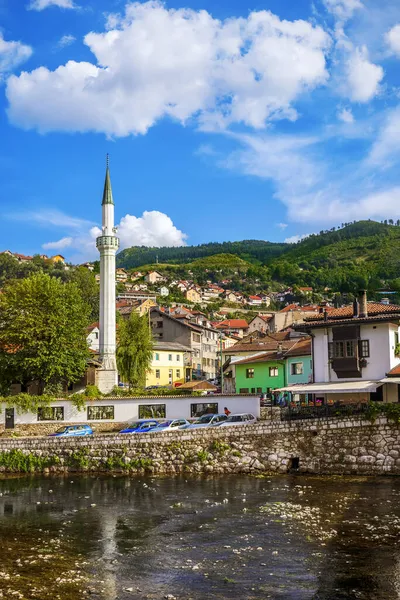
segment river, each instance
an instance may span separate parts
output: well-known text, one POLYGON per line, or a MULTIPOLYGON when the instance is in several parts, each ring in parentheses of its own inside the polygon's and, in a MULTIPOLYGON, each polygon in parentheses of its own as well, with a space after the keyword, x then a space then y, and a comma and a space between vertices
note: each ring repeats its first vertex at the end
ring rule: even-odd
POLYGON ((86 597, 98 600, 156 600, 167 598, 181 600, 235 599, 246 600, 335 600, 348 599, 393 600, 400 598, 400 478, 298 477, 294 476, 268 477, 226 476, 218 478, 147 478, 72 476, 64 478, 44 477, 0 479, 0 598, 23 600, 80 600, 86 597))

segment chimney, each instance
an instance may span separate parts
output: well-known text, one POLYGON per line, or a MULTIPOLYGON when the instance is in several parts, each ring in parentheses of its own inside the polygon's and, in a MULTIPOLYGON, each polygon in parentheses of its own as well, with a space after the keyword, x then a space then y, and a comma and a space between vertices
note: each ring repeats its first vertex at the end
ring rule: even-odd
POLYGON ((324 320, 325 322, 328 321, 328 313, 326 309, 325 309, 323 313, 324 317, 324 320))
POLYGON ((360 318, 364 318, 368 316, 367 298, 367 294, 366 290, 362 290, 360 291, 359 304, 359 316, 360 318))
POLYGON ((357 299, 354 299, 353 304, 353 317, 359 317, 359 304, 357 299))

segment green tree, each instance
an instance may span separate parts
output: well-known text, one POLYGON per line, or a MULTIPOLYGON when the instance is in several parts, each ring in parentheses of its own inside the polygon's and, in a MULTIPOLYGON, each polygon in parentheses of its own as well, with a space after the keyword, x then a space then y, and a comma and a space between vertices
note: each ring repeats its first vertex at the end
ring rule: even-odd
POLYGON ((41 272, 24 279, 7 282, 0 297, 0 384, 4 390, 13 382, 21 382, 24 391, 28 385, 36 380, 39 384, 39 393, 43 393, 45 386, 75 382, 84 374, 89 353, 86 338, 86 329, 89 323, 90 308, 84 301, 76 284, 64 282, 41 272))
POLYGON ((117 365, 121 378, 129 384, 129 388, 143 386, 145 386, 146 374, 150 367, 153 351, 153 342, 148 319, 148 315, 140 316, 137 312, 132 312, 128 320, 121 320, 118 330, 117 365))
POLYGON ((69 272, 69 281, 76 283, 81 293, 83 299, 90 307, 90 317, 89 315, 90 322, 97 322, 99 319, 99 286, 96 281, 94 273, 84 267, 79 267, 69 272))

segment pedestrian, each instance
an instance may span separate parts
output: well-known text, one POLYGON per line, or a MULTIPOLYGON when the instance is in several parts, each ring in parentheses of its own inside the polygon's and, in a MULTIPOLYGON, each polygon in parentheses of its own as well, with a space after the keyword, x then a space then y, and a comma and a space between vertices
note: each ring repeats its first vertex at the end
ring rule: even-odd
POLYGON ((224 412, 227 417, 230 417, 228 416, 232 413, 231 412, 227 407, 224 407, 224 412))

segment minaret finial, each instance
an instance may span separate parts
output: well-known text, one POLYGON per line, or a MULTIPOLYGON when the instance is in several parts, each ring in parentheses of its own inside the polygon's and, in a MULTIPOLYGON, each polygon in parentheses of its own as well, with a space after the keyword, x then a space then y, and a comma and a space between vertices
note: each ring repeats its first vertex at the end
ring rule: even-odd
POLYGON ((113 200, 111 184, 110 178, 109 167, 109 155, 107 152, 106 157, 106 172, 104 188, 103 195, 102 204, 114 204, 113 200))

